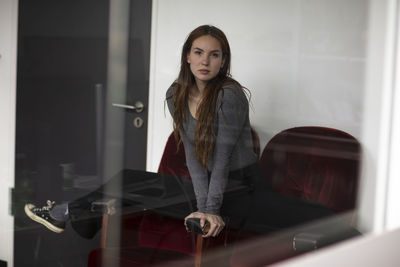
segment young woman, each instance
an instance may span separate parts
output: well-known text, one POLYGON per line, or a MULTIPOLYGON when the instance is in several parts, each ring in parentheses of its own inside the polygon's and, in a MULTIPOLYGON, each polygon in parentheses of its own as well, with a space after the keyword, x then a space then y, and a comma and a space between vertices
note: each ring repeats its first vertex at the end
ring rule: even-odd
POLYGON ((225 224, 220 214, 223 198, 230 171, 240 170, 253 165, 257 162, 257 157, 254 153, 249 118, 249 106, 244 89, 238 82, 231 78, 230 71, 231 55, 230 46, 224 33, 219 29, 213 26, 203 25, 192 31, 183 46, 181 57, 181 66, 179 75, 177 79, 168 90, 166 96, 169 110, 173 118, 175 136, 184 146, 187 164, 193 184, 197 202, 198 211, 190 214, 185 218, 185 223, 188 218, 200 218, 202 227, 207 220, 210 224, 210 229, 206 237, 219 235, 225 224))

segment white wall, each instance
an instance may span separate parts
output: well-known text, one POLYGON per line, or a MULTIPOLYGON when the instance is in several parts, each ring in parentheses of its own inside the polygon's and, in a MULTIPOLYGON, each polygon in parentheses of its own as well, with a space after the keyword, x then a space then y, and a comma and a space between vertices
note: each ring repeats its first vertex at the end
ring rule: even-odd
POLYGON ((0 123, 1 127, 0 134, 0 226, 0 238, 1 242, 0 251, 0 259, 8 262, 9 266, 13 266, 13 238, 14 234, 13 230, 13 217, 9 215, 10 201, 9 191, 14 185, 14 165, 15 133, 15 114, 16 80, 16 60, 17 38, 17 5, 18 1, 12 0, 1 0, 0 3, 0 94, 0 123))
POLYGON ((171 118, 164 106, 165 91, 177 76, 179 69, 180 50, 188 33, 200 24, 212 24, 220 28, 226 33, 232 49, 232 73, 236 79, 251 90, 252 94, 253 111, 250 119, 260 136, 262 147, 278 132, 287 128, 304 125, 318 125, 338 128, 358 137, 360 136, 364 87, 364 73, 368 0, 260 0, 247 1, 241 0, 205 0, 200 2, 192 0, 153 0, 153 23, 152 36, 148 147, 147 168, 153 171, 157 169, 166 139, 172 128, 171 118))

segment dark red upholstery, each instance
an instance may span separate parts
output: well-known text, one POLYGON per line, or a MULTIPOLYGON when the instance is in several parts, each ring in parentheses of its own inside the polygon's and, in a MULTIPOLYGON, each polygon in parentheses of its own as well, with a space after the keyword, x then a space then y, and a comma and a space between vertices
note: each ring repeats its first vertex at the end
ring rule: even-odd
POLYGON ((341 212, 354 209, 355 205, 358 181, 358 172, 360 157, 360 144, 355 138, 344 132, 330 128, 318 127, 298 127, 282 131, 271 139, 264 150, 260 159, 260 167, 265 175, 265 179, 269 182, 273 190, 280 193, 299 197, 319 202, 337 212, 341 212))
MULTIPOLYGON (((139 233, 139 242, 141 246, 170 250, 187 254, 192 255, 194 254, 194 236, 186 231, 182 220, 175 219, 150 213, 144 216, 141 225, 139 233)), ((187 168, 184 148, 182 143, 178 147, 173 133, 171 133, 167 141, 160 163, 158 170, 158 173, 175 175, 181 177, 191 177, 187 168)))
POLYGON ((174 266, 179 263, 180 265, 186 263, 185 265, 188 266, 193 262, 192 256, 186 255, 171 251, 154 248, 140 247, 126 247, 124 248, 119 247, 115 248, 110 248, 104 249, 98 248, 92 251, 89 256, 88 265, 90 267, 113 267, 111 266, 127 267, 164 266, 174 266))
POLYGON ((152 213, 151 213, 144 216, 141 223, 139 234, 139 242, 140 246, 156 248, 161 249, 174 251, 190 255, 194 255, 195 247, 195 242, 194 244, 195 236, 192 234, 187 232, 183 224, 183 220, 168 217, 152 213))
POLYGON ((160 163, 158 170, 158 173, 175 175, 181 177, 190 177, 189 171, 186 164, 186 160, 184 148, 182 142, 179 146, 179 149, 177 149, 177 145, 173 132, 169 137, 166 144, 160 163))

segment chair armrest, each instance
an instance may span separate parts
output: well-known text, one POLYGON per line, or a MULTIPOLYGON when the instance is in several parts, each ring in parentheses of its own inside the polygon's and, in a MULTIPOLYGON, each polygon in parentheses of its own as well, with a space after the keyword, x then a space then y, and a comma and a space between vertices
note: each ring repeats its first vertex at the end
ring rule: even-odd
POLYGON ((299 233, 294 235, 293 242, 293 249, 298 252, 305 252, 310 251, 326 246, 354 237, 361 235, 361 233, 356 230, 352 228, 348 228, 346 229, 341 229, 342 231, 338 230, 334 231, 308 231, 299 233))
POLYGON ((116 199, 111 199, 107 200, 101 200, 95 201, 91 203, 91 212, 109 215, 111 215, 115 213, 115 205, 116 199))
POLYGON ((303 252, 311 251, 321 247, 324 236, 324 235, 320 234, 310 233, 299 233, 294 236, 293 241, 293 247, 294 251, 303 252))

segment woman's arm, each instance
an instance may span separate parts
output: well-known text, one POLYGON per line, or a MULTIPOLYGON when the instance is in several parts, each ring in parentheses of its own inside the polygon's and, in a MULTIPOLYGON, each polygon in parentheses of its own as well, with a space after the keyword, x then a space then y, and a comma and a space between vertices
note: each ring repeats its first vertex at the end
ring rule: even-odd
POLYGON ((191 177, 196 198, 197 208, 199 212, 206 213, 206 204, 209 188, 208 174, 206 170, 201 166, 195 154, 194 146, 190 145, 190 140, 189 142, 188 137, 183 134, 182 139, 183 144, 185 149, 185 153, 187 165, 191 177))
MULTIPOLYGON (((192 180, 193 185, 196 198, 197 206, 198 211, 205 212, 206 203, 207 199, 208 191, 208 173, 199 163, 195 154, 193 141, 194 135, 193 129, 185 129, 185 131, 181 132, 181 136, 184 147, 187 166, 192 180), (191 138, 187 135, 192 134, 191 138)), ((166 94, 167 104, 172 117, 174 113, 174 105, 173 98, 174 88, 170 87, 166 94)))
POLYGON ((243 91, 243 89, 235 85, 225 86, 218 98, 217 105, 217 117, 218 131, 215 142, 213 158, 214 165, 211 174, 206 206, 206 213, 215 214, 219 214, 220 209, 222 204, 224 191, 227 183, 232 152, 243 130, 246 120, 248 120, 248 112, 249 108, 247 98, 243 91))

